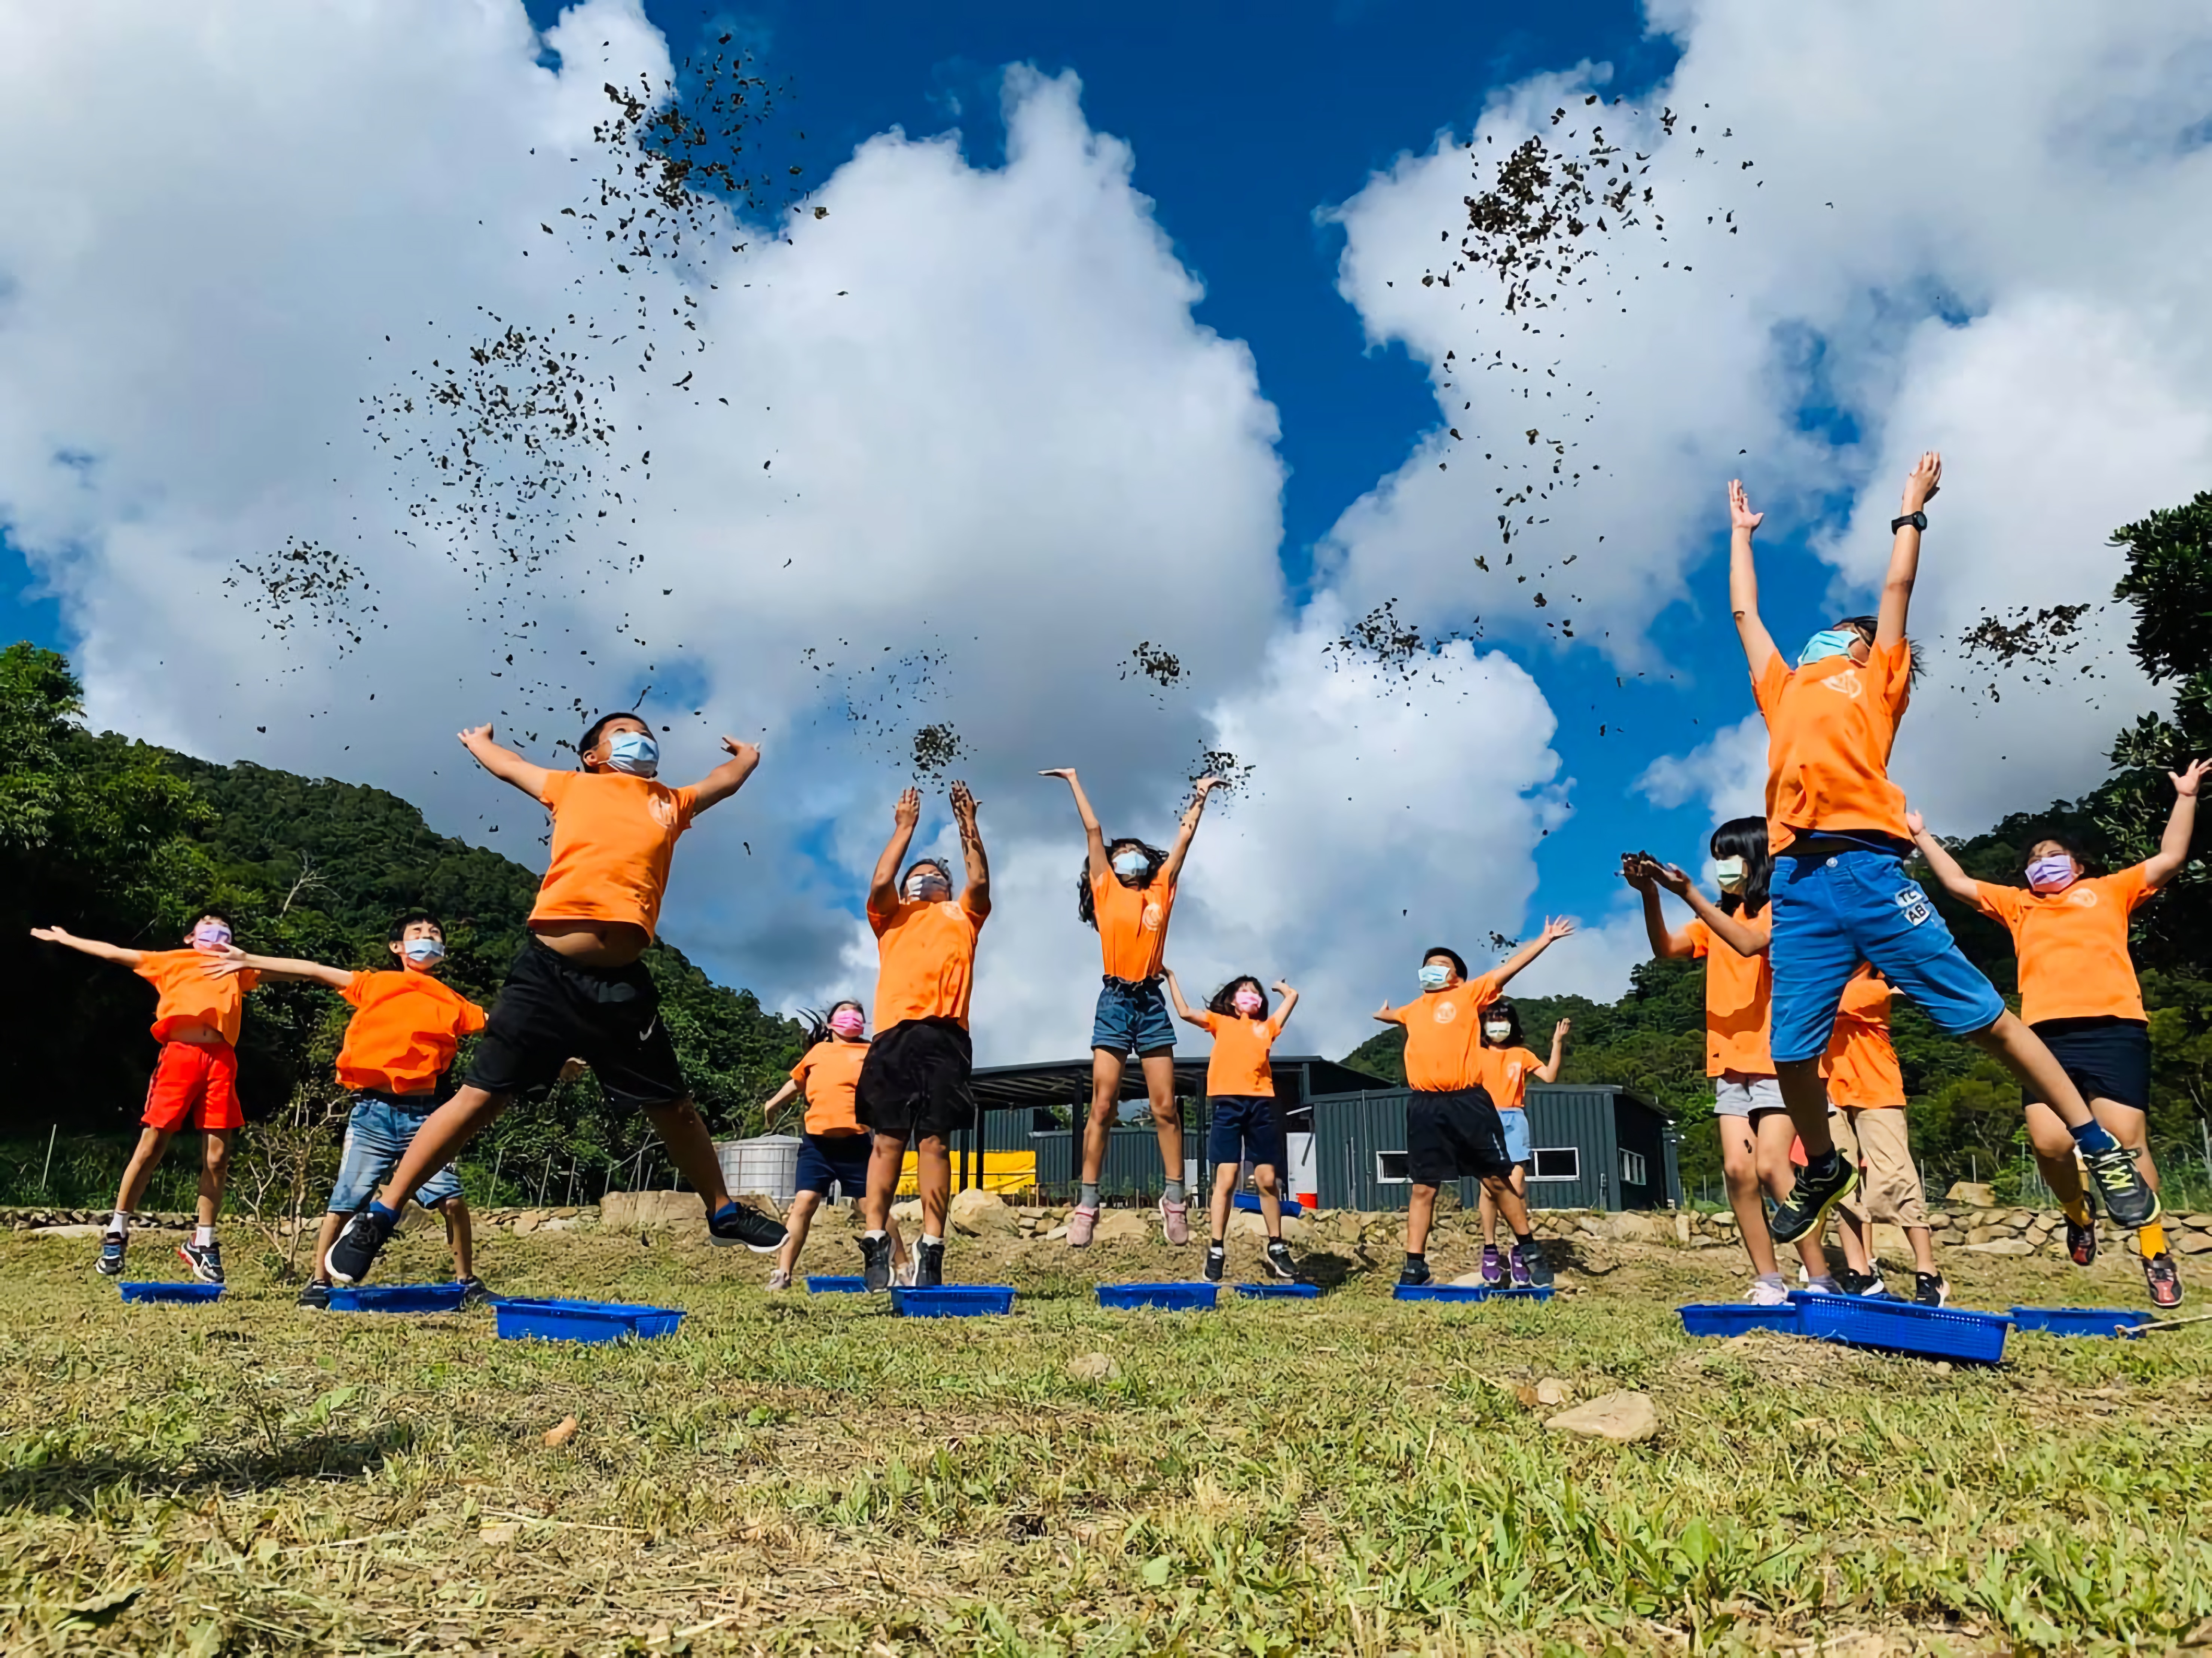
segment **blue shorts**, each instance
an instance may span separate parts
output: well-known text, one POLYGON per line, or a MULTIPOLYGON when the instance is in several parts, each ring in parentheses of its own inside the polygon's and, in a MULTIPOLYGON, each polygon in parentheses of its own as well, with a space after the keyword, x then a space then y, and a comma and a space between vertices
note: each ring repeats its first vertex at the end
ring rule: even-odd
POLYGON ((1159 981, 1139 983, 1107 977, 1103 981, 1095 1017, 1091 1046, 1125 1058, 1133 1053, 1139 1056, 1173 1052, 1175 1034, 1159 981))
POLYGON ((826 1199, 834 1181, 846 1198, 856 1198, 866 1193, 873 1135, 862 1132, 855 1134, 831 1136, 804 1135, 797 1158, 795 1192, 811 1192, 826 1199))
MULTIPOLYGON (((435 1104, 427 1099, 419 1111, 395 1104, 379 1095, 355 1095, 344 1139, 341 1166, 327 1209, 333 1214, 352 1214, 367 1206, 392 1174, 435 1104)), ((462 1194, 455 1165, 449 1163, 437 1171, 412 1196, 425 1210, 462 1194)))
POLYGON ((1771 1054, 1778 1065, 1817 1059, 1827 1050, 1844 987, 1862 962, 1870 963, 1948 1034, 1966 1035, 1988 1029, 2006 1011, 2005 1004, 1986 978, 1967 961, 1924 891, 1905 874, 1900 859, 1894 853, 1869 849, 1777 857, 1771 878, 1772 996, 1771 1054))
POLYGON ((1532 1144, 1526 1108, 1499 1109, 1498 1115, 1503 1130, 1508 1157, 1516 1164, 1528 1164, 1533 1161, 1532 1144))
POLYGON ((1285 1167, 1285 1133, 1277 1102, 1273 1096, 1218 1096, 1208 1097, 1212 1123, 1208 1133, 1208 1161, 1215 1166, 1250 1162, 1255 1167, 1267 1166, 1282 1172, 1285 1167))

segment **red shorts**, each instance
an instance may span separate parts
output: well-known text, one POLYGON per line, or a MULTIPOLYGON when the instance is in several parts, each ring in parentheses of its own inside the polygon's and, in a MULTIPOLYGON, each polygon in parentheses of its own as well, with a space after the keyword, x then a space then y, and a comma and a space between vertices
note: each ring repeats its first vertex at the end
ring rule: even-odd
POLYGON ((237 1128, 245 1121, 236 1088, 237 1060, 234 1050, 228 1043, 165 1042, 149 1085, 143 1123, 158 1129, 173 1132, 189 1127, 210 1130, 237 1128))

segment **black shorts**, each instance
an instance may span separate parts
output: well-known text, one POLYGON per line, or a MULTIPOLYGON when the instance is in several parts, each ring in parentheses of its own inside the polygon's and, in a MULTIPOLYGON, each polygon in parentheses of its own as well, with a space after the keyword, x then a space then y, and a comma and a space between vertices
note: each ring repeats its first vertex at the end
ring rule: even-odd
POLYGON ((1509 1176, 1514 1165, 1507 1150, 1501 1118, 1487 1090, 1480 1085, 1461 1090, 1413 1090, 1407 1108, 1406 1145, 1408 1178, 1415 1185, 1440 1186, 1468 1176, 1509 1176))
POLYGON ((855 1095, 855 1114, 878 1134, 908 1143, 927 1137, 939 1137, 974 1126, 977 1110, 972 1090, 972 1047, 969 1031, 952 1018, 936 1017, 898 1023, 873 1037, 861 1067, 855 1095))
MULTIPOLYGON (((2151 1056, 2147 1023, 2113 1016, 2045 1020, 2032 1026, 2087 1102, 2101 1097, 2146 1112, 2149 1104, 2151 1056)), ((2023 1096, 2031 1102, 2038 1100, 2034 1090, 2026 1089, 2023 1096)))
POLYGON ((514 961, 471 1060, 467 1084, 493 1094, 511 1095, 553 1082, 563 1063, 573 1056, 589 1064, 610 1103, 654 1108, 684 1098, 688 1090, 659 1008, 658 991, 641 961, 619 968, 589 967, 569 961, 533 936, 514 961))

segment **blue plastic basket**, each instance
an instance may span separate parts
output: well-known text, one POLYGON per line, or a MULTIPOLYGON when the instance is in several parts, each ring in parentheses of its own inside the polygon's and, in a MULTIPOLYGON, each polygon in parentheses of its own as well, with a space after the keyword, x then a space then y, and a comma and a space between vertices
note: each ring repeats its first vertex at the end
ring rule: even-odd
POLYGON ((599 1344, 629 1338, 650 1339, 673 1334, 684 1317, 683 1311, 638 1304, 607 1303, 568 1299, 502 1298, 495 1305, 496 1336, 502 1339, 533 1339, 599 1344))
POLYGON ((1484 1301, 1496 1292, 1491 1286, 1481 1284, 1468 1285, 1431 1283, 1419 1285, 1397 1285, 1394 1290, 1394 1298, 1400 1301, 1470 1303, 1484 1301))
POLYGON ((892 1287, 890 1294, 894 1315, 905 1317, 962 1317, 1010 1314, 1016 1293, 1011 1285, 946 1285, 929 1287, 892 1287))
POLYGON ((810 1275, 805 1281, 811 1293, 864 1293, 866 1290, 866 1278, 859 1275, 810 1275))
POLYGON ((1121 1310, 1151 1308, 1170 1310, 1211 1309, 1216 1305, 1218 1285, 1207 1282, 1168 1282, 1097 1286, 1097 1296, 1103 1308, 1121 1310))
POLYGON ((2009 1309, 2014 1326, 2023 1331, 2031 1330, 2057 1336, 2113 1338, 2132 1335, 2138 1327, 2152 1321, 2154 1315, 2147 1310, 2083 1308, 2047 1308, 2014 1306, 2009 1309))
MULTIPOLYGON (((1236 1210, 1246 1212, 1264 1213, 1261 1199, 1257 1193, 1239 1192, 1233 1194, 1233 1206, 1236 1210)), ((1304 1213, 1304 1206, 1296 1199, 1285 1194, 1279 1197, 1280 1214, 1287 1218, 1299 1218, 1304 1213)))
POLYGON ((1686 1334, 1694 1337, 1728 1337, 1754 1328, 1771 1329, 1790 1333, 1802 1333, 1801 1309, 1795 1302, 1776 1306, 1760 1306, 1744 1302, 1713 1304, 1686 1304, 1677 1309, 1686 1334))
POLYGON ((1793 1297, 1803 1333, 1814 1339, 1935 1357, 1990 1363, 2000 1362, 2012 1321, 2008 1316, 1838 1295, 1810 1294, 1793 1297))
POLYGON ((465 1291, 459 1283, 377 1286, 331 1287, 329 1306, 333 1311, 423 1314, 447 1313, 460 1310, 465 1291))
POLYGON ((1239 1296, 1258 1299, 1290 1298, 1313 1299, 1321 1297, 1322 1290, 1318 1284, 1292 1282, 1262 1282, 1234 1285, 1239 1296))
POLYGON ((197 1282, 135 1281, 119 1284, 121 1299, 125 1303, 198 1303, 213 1302, 222 1295, 224 1285, 197 1282))
POLYGON ((1553 1297, 1556 1290, 1552 1286, 1531 1285, 1522 1286, 1511 1285, 1490 1290, 1489 1296, 1491 1299, 1545 1302, 1553 1297))

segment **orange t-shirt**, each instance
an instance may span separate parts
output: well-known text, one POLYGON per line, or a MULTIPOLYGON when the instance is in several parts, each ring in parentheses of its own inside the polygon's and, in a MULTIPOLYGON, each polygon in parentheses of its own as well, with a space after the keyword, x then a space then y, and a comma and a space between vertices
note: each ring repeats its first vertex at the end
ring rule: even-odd
POLYGON ((933 902, 901 899, 885 914, 870 906, 867 917, 879 943, 879 973, 873 1022, 878 1036, 900 1023, 927 1017, 950 1017, 964 1029, 968 1024, 976 938, 984 918, 970 909, 965 888, 959 897, 933 902))
POLYGON ((811 1135, 848 1136, 861 1132, 855 1105, 856 1089, 860 1070, 868 1051, 868 1042, 830 1038, 813 1045, 792 1068, 789 1076, 801 1086, 806 1102, 804 1128, 811 1135))
POLYGON ((155 986, 160 994, 151 1033, 157 1041, 168 1042, 173 1030, 195 1023, 217 1030, 225 1042, 234 1047, 239 1038, 245 994, 258 982, 259 975, 250 969, 220 976, 210 976, 205 971, 210 955, 188 948, 145 953, 133 971, 155 986))
POLYGON ((1233 1014, 1225 1016, 1203 1009, 1200 1021, 1215 1039, 1207 1066, 1206 1089, 1210 1096, 1273 1096, 1269 1054, 1282 1028, 1279 1010, 1263 1021, 1233 1014))
POLYGON ((691 824, 696 793, 693 787, 672 788, 653 780, 617 772, 550 772, 541 799, 552 816, 551 855, 529 922, 577 920, 629 923, 653 935, 676 841, 691 824))
POLYGON ((1480 1014, 1500 993, 1501 977, 1494 971, 1441 991, 1425 993, 1405 1006, 1389 1011, 1389 1021, 1404 1025, 1407 1033, 1403 1062, 1410 1088, 1425 1091, 1455 1090, 1488 1084, 1487 1066, 1481 1042, 1480 1014))
POLYGON ((427 974, 398 970, 356 972, 340 995, 357 1010, 349 1024, 336 1064, 337 1080, 344 1088, 404 1096, 428 1092, 453 1061, 460 1039, 485 1028, 486 1011, 427 974))
MULTIPOLYGON (((1693 920, 1686 930, 1692 941, 1693 955, 1705 959, 1706 1053, 1708 1076, 1717 1077, 1730 1071, 1753 1075, 1772 1075, 1775 1069, 1770 1049, 1771 969, 1768 953, 1743 957, 1716 937, 1705 921, 1693 920)), ((1771 905, 1754 917, 1738 912, 1738 918, 1764 938, 1771 935, 1771 905)))
POLYGON ((1863 965, 1844 987, 1830 1044, 1821 1065, 1831 1106, 1853 1108, 1900 1108, 1906 1102, 1902 1072, 1889 1035, 1890 986, 1863 965))
POLYGON ((1110 870, 1091 878, 1094 909, 1102 944, 1105 975, 1139 983, 1159 976, 1170 919, 1177 888, 1163 877, 1141 890, 1126 887, 1110 870))
POLYGON ((2147 1017, 2129 950, 2129 916, 2154 894, 2140 864, 2110 875, 2079 880, 2062 892, 2045 896, 2027 889, 1977 882, 1977 907, 2008 927, 2017 955, 2022 1018, 2030 1024, 2053 1018, 2106 1017, 2143 1022, 2147 1017))
POLYGON ((1533 1074, 1545 1061, 1534 1052, 1524 1048, 1486 1049, 1491 1075, 1487 1085, 1494 1104, 1500 1109, 1525 1108, 1526 1090, 1533 1074))
POLYGON ((1770 733, 1766 807, 1771 847, 1778 853, 1798 834, 1869 832, 1906 841, 1904 793, 1887 779, 1887 764, 1910 693, 1910 653, 1903 641, 1889 647, 1875 646, 1863 667, 1842 654, 1793 670, 1778 654, 1753 681, 1754 694, 1770 733))

